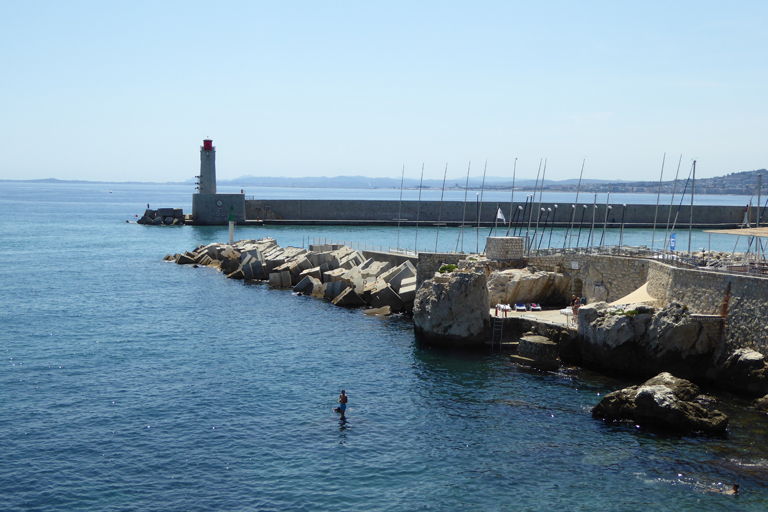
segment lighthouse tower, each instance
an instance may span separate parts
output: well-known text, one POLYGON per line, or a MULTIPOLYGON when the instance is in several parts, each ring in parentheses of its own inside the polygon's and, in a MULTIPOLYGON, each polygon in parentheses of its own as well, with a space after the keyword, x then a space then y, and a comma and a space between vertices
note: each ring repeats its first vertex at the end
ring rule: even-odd
POLYGON ((216 176, 215 163, 216 151, 211 139, 204 139, 203 145, 200 149, 200 159, 201 163, 200 167, 199 184, 199 193, 204 194, 216 194, 216 176))
POLYGON ((192 195, 192 216, 195 224, 208 225, 228 224, 231 214, 237 223, 244 223, 246 219, 246 210, 245 197, 243 193, 235 194, 222 194, 217 192, 215 161, 216 151, 211 139, 205 139, 200 150, 200 170, 197 193, 192 195))

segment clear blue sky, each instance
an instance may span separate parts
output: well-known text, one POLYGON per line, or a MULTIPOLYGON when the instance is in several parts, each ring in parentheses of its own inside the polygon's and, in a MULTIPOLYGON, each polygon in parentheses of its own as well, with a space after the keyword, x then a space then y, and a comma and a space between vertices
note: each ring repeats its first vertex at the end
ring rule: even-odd
POLYGON ((540 158, 548 158, 547 178, 576 178, 586 156, 585 178, 656 180, 666 151, 668 180, 681 153, 686 174, 692 158, 698 158, 697 175, 706 177, 768 166, 768 2, 315 2, 49 2, 0 0, 1 93, 0 129, 4 150, 0 165, 0 179, 48 178, 117 181, 184 181, 198 173, 200 141, 209 135, 217 147, 217 176, 397 176, 404 164, 407 175, 417 177, 424 161, 426 178, 441 178, 447 162, 449 177, 465 176, 469 160, 475 177, 488 159, 488 176, 511 176, 514 159, 518 157, 518 176, 534 178, 540 158))

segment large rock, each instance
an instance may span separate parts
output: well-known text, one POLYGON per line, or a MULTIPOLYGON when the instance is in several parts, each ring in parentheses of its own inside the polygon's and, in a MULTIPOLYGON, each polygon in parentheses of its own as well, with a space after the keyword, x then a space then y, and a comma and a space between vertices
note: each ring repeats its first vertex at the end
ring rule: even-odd
POLYGON ((530 267, 522 269, 511 269, 492 272, 488 280, 488 287, 490 306, 493 307, 497 304, 514 304, 519 302, 526 303, 560 304, 567 303, 570 296, 571 281, 569 277, 559 273, 540 271, 530 267))
POLYGON ((486 275, 483 270, 470 272, 455 272, 444 274, 437 274, 432 278, 423 282, 416 294, 413 313, 415 330, 427 337, 441 341, 446 344, 467 345, 481 345, 489 335, 490 318, 488 293, 486 275))
POLYGON ((730 355, 718 370, 716 380, 719 385, 734 391, 756 395, 768 393, 768 368, 763 354, 749 349, 738 349, 730 355))
POLYGON ((610 393, 603 398, 591 411, 594 417, 611 421, 627 421, 646 426, 659 427, 684 432, 725 433, 729 418, 719 411, 711 409, 708 399, 695 399, 699 394, 699 388, 687 380, 677 378, 668 373, 662 373, 638 386, 634 386, 610 393))
POLYGON ((709 338, 710 331, 688 314, 687 309, 679 303, 673 303, 659 311, 642 304, 628 306, 622 311, 613 310, 604 303, 581 306, 578 313, 578 335, 581 364, 610 372, 641 376, 653 375, 663 371, 669 371, 683 377, 704 377, 713 366, 718 340, 709 338))

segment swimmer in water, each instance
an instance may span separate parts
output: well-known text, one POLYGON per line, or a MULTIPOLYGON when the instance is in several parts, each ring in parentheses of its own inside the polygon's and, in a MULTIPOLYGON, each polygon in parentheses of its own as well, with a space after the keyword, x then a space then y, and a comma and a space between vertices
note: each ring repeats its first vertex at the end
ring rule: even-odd
POLYGON ((727 494, 731 494, 735 495, 739 493, 739 484, 735 483, 735 485, 734 483, 732 489, 729 493, 728 491, 727 494))

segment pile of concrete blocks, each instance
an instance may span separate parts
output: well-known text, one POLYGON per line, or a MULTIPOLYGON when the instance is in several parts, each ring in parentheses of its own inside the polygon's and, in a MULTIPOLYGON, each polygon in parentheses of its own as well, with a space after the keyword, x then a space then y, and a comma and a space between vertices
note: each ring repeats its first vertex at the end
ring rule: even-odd
POLYGON ((146 209, 143 215, 137 222, 138 224, 151 225, 183 225, 185 222, 182 208, 161 208, 156 210, 146 209))
POLYGON ((362 307, 369 306, 392 312, 412 312, 416 286, 416 269, 412 263, 406 262, 396 267, 387 262, 364 258, 360 252, 349 247, 329 244, 310 246, 310 250, 292 247, 281 248, 271 237, 257 240, 242 240, 231 245, 223 244, 200 245, 195 250, 172 256, 168 255, 165 259, 180 264, 204 265, 217 268, 231 279, 256 280, 268 281, 271 287, 292 289, 295 293, 324 298, 339 306, 348 307, 362 307))

